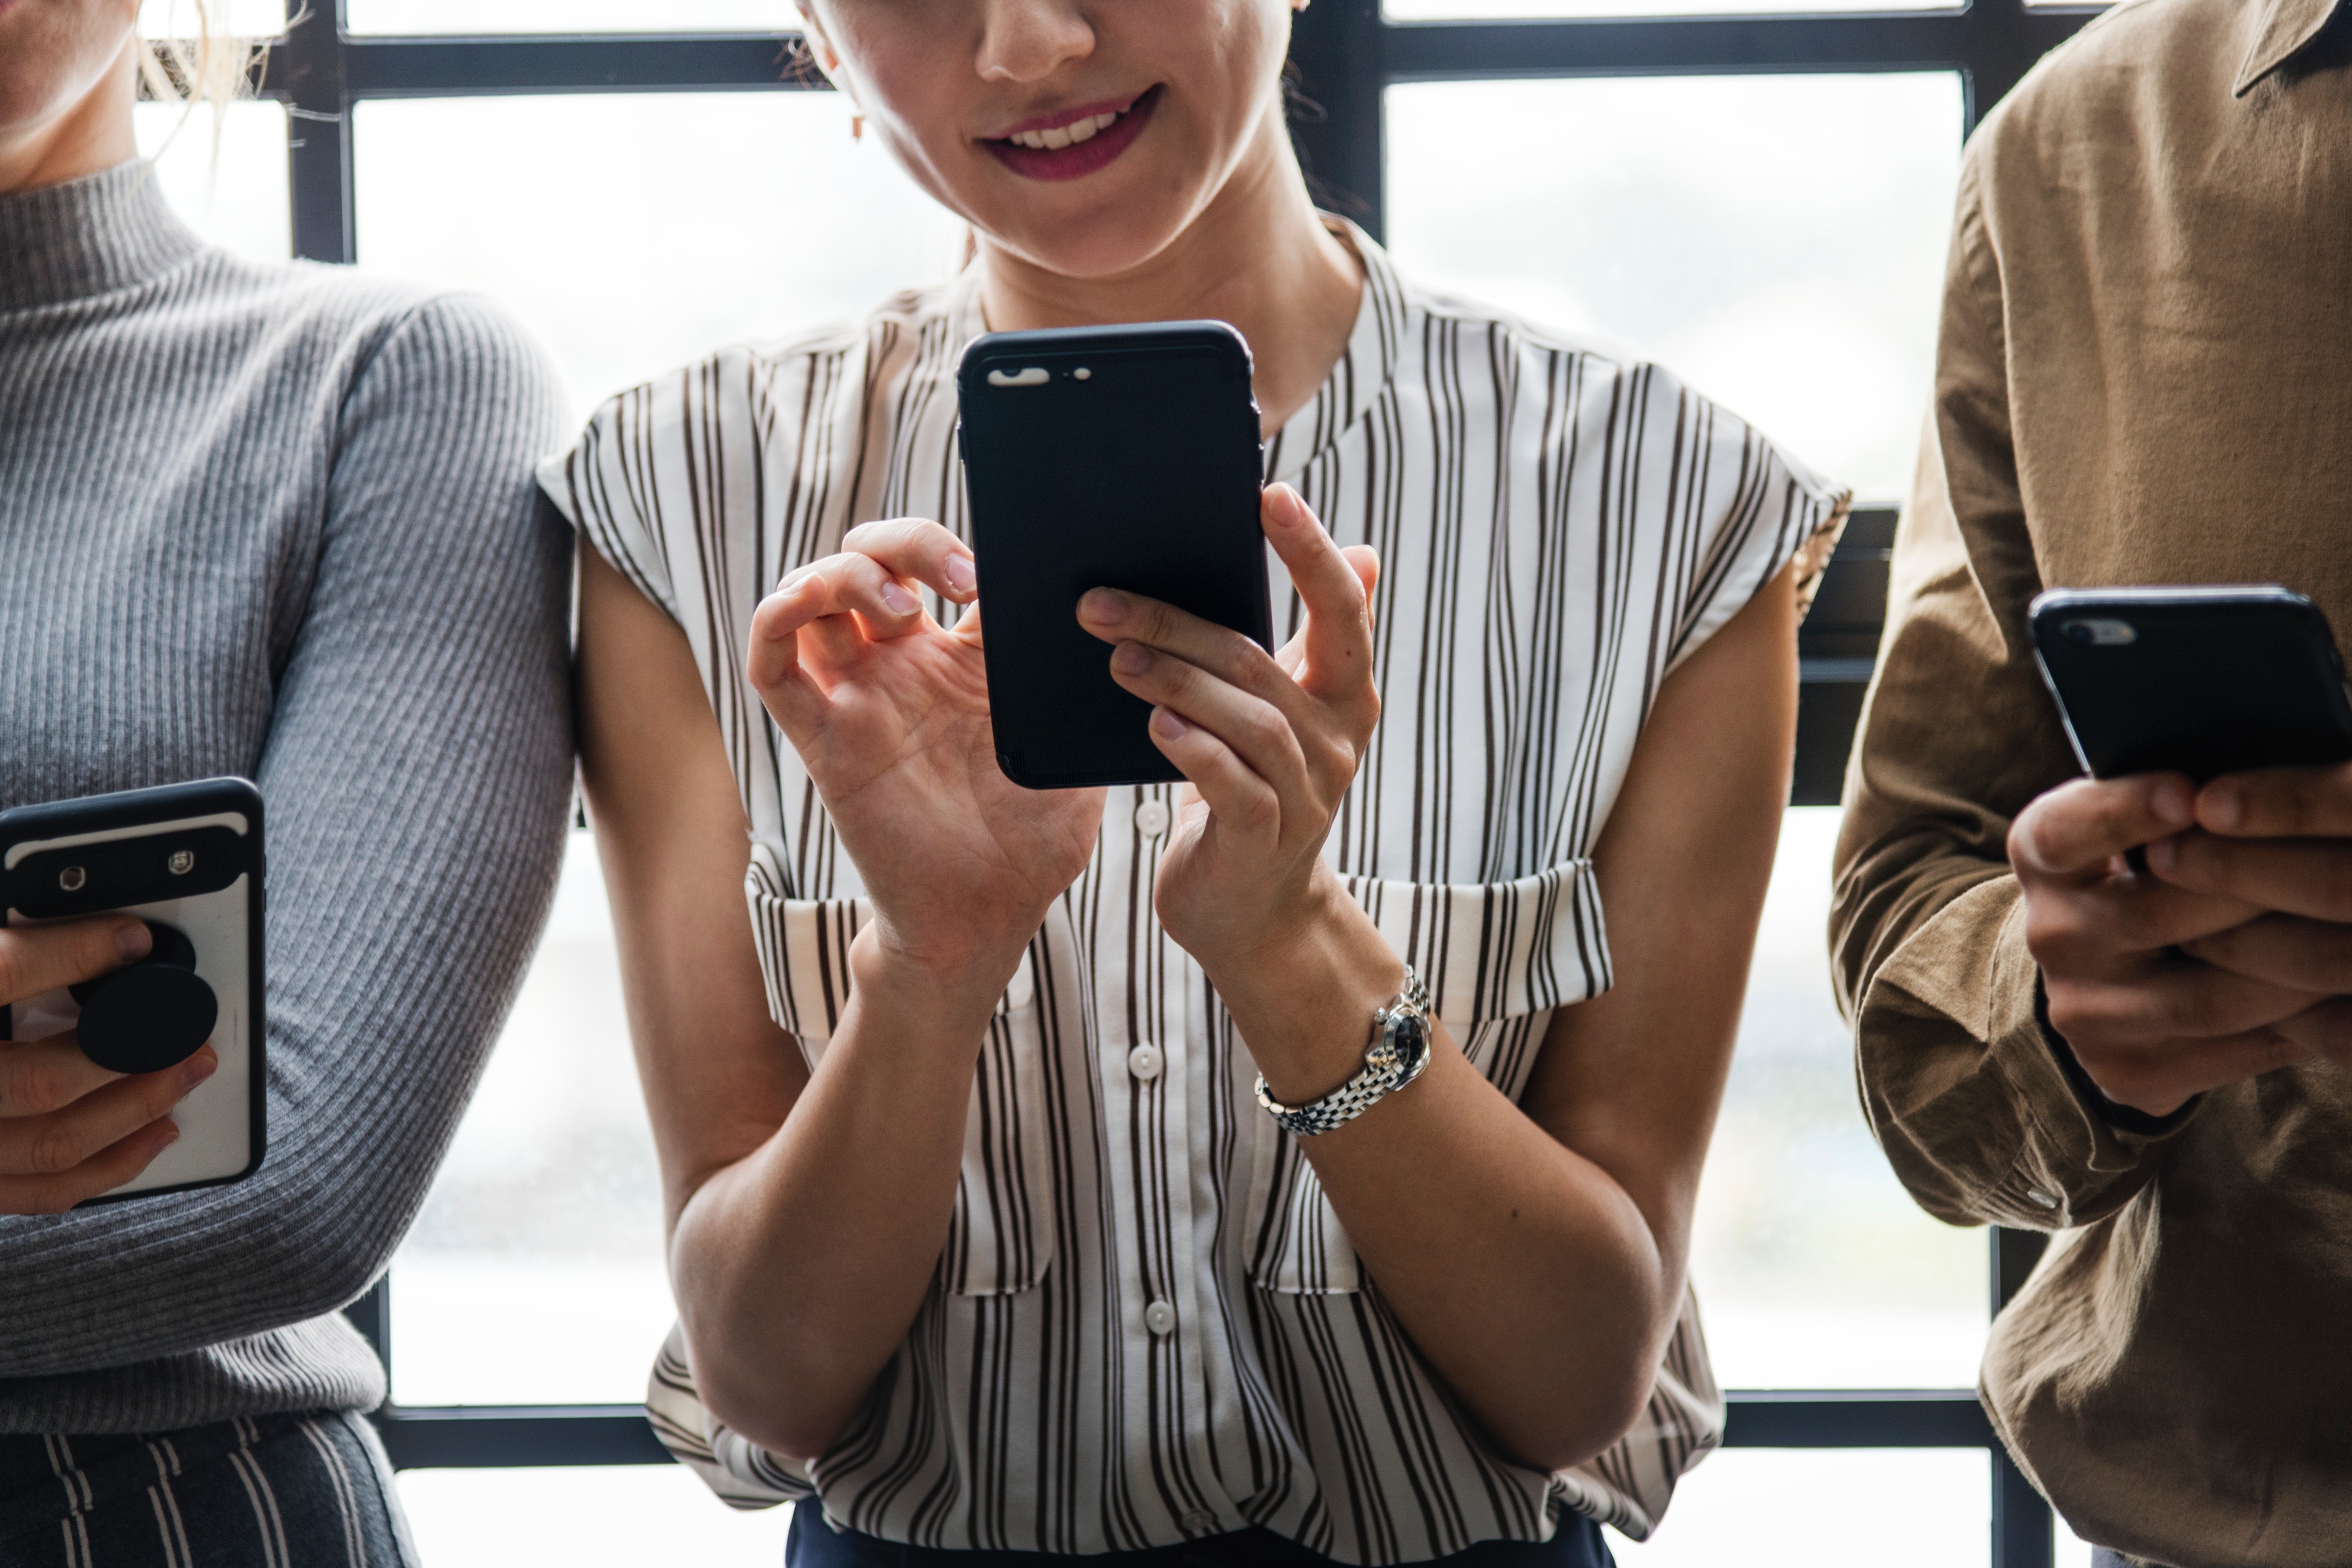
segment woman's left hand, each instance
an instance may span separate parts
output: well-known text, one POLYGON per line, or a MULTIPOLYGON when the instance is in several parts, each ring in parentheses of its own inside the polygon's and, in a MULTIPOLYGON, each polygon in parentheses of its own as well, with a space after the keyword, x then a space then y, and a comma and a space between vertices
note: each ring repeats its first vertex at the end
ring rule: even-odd
POLYGON ((1080 601, 1079 620, 1092 634, 1116 645, 1110 668, 1119 685, 1155 706, 1149 729, 1154 743, 1187 778, 1175 831, 1159 866, 1154 904, 1164 928, 1216 978, 1278 950, 1284 938, 1304 931, 1340 890, 1321 852, 1379 718, 1370 609, 1380 564, 1370 547, 1339 548, 1294 489, 1278 484, 1264 491, 1260 522, 1300 594, 1307 617, 1302 631, 1276 654, 1244 635, 1152 599, 1097 588, 1080 601))

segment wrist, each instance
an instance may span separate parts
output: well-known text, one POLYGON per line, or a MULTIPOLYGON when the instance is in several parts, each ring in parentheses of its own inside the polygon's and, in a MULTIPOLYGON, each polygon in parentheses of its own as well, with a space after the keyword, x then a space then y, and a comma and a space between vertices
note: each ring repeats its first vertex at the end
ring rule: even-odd
POLYGON ((1208 974, 1276 1100, 1294 1105, 1322 1097, 1360 1071, 1370 1041, 1374 1014, 1400 993, 1406 968, 1360 907, 1331 876, 1297 918, 1284 923, 1279 938, 1261 944, 1245 956, 1208 974))
POLYGON ((846 960, 852 981, 852 1006, 886 1006, 896 1019, 951 1028, 968 1021, 974 1031, 983 1029, 1025 956, 1028 940, 1025 936, 1017 944, 1002 942, 947 958, 914 951, 893 940, 886 925, 877 922, 861 929, 851 943, 846 960))

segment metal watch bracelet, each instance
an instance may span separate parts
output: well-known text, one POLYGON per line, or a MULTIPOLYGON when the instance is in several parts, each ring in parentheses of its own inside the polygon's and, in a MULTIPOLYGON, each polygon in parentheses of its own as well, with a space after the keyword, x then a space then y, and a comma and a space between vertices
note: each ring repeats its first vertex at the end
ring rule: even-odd
POLYGON ((1256 1078, 1255 1093, 1258 1103, 1286 1131, 1302 1137, 1323 1134, 1345 1124, 1387 1096, 1412 1082, 1425 1068, 1432 1055, 1428 990, 1417 974, 1407 965, 1403 988, 1396 998, 1374 1013, 1371 1039, 1361 1069, 1344 1083, 1316 1100, 1296 1106, 1282 1104, 1271 1095, 1263 1073, 1256 1078))

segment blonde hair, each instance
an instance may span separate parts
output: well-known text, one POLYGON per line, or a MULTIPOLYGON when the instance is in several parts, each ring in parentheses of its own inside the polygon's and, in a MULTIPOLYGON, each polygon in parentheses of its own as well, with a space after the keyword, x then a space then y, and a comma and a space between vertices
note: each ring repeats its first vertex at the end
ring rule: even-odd
POLYGON ((166 0, 161 36, 151 39, 142 35, 138 57, 139 76, 147 96, 157 101, 182 105, 182 112, 170 135, 174 140, 200 105, 209 105, 214 120, 214 158, 217 161, 222 120, 230 103, 250 91, 257 52, 256 40, 232 36, 215 15, 220 0, 184 0, 194 14, 193 34, 183 24, 183 0, 166 0))

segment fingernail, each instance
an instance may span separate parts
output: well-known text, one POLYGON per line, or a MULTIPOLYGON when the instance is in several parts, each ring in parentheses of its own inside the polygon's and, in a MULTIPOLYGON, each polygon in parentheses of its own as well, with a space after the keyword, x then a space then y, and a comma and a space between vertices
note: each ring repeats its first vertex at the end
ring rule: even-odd
POLYGON ((167 1120, 161 1124, 161 1132, 156 1146, 158 1150, 168 1147, 179 1141, 182 1135, 181 1130, 175 1123, 167 1120))
POLYGON ((2235 830, 2243 821, 2246 806, 2244 794, 2239 786, 2218 784, 2208 788, 2201 799, 2201 815, 2210 826, 2223 831, 2235 830))
POLYGON ((886 608, 895 614, 903 615, 912 613, 919 608, 919 601, 901 585, 894 581, 886 583, 881 591, 880 597, 886 608))
POLYGON ((1274 499, 1273 517, 1278 527, 1297 527, 1305 520, 1306 511, 1302 499, 1295 489, 1285 483, 1268 487, 1274 499))
POLYGON ((125 963, 135 962, 147 955, 152 948, 152 935, 143 922, 131 921, 118 926, 115 932, 115 942, 121 960, 125 963))
POLYGON ((182 1064, 181 1078, 184 1087, 190 1092, 210 1079, 217 1071, 219 1063, 216 1054, 209 1051, 201 1051, 182 1064))
POLYGON ((2151 808, 2160 819, 2168 823, 2184 826, 2195 819, 2195 800, 2188 787, 2179 780, 2166 779, 2157 786, 2151 797, 2151 808))
POLYGON ((2146 859, 2150 867, 2159 874, 2168 874, 2176 869, 2178 857, 2178 839, 2166 838, 2153 841, 2146 847, 2146 859))
POLYGON ((950 588, 958 593, 967 593, 972 591, 976 583, 976 573, 972 561, 961 556, 950 556, 944 564, 943 574, 950 588))
POLYGON ((1121 644, 1114 653, 1111 662, 1113 669, 1121 674, 1130 675, 1139 674, 1150 669, 1153 662, 1153 654, 1142 645, 1131 643, 1121 644))
POLYGON ((1189 733, 1193 727, 1171 711, 1164 708, 1155 709, 1150 722, 1151 729, 1164 738, 1176 739, 1189 733))
POLYGON ((1105 624, 1115 624, 1126 619, 1129 610, 1127 596, 1116 591, 1097 588, 1084 595, 1080 602, 1080 612, 1085 619, 1105 624))

